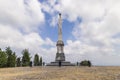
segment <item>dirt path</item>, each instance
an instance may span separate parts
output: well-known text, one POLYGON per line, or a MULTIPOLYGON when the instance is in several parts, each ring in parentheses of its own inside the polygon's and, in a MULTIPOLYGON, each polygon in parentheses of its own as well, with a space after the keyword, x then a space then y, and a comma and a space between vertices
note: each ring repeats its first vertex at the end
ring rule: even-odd
POLYGON ((34 68, 26 67, 21 67, 19 68, 8 68, 0 69, 0 80, 120 80, 120 67, 89 67, 91 68, 87 67, 60 67, 62 68, 56 67, 32 67, 34 68))

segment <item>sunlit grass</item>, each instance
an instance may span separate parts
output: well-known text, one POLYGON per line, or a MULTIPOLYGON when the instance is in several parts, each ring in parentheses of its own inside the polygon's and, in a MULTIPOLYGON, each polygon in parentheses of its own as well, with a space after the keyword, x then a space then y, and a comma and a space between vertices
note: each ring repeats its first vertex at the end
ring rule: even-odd
POLYGON ((27 67, 20 67, 18 68, 0 68, 0 80, 120 80, 120 67, 60 67, 62 68, 56 67, 31 67, 33 68, 27 67))

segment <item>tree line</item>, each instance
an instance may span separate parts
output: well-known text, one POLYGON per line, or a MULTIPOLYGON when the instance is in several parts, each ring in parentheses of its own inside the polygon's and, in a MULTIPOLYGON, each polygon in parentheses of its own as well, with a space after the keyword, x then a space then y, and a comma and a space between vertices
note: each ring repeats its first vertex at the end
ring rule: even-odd
POLYGON ((37 54, 34 55, 34 59, 35 60, 31 61, 31 57, 28 49, 24 49, 22 52, 22 57, 17 57, 16 53, 12 51, 10 47, 6 47, 6 49, 4 50, 0 49, 0 68, 7 67, 19 67, 23 66, 21 67, 30 66, 31 64, 31 67, 33 62, 34 66, 42 66, 43 60, 42 62, 42 57, 38 57, 40 56, 37 54))

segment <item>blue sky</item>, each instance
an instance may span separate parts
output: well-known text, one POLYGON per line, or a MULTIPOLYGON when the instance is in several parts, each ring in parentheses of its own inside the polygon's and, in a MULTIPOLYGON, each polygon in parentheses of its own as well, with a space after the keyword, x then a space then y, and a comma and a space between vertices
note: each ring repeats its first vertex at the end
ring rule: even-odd
MULTIPOLYGON (((46 21, 46 24, 45 24, 42 32, 40 33, 42 37, 42 38, 46 39, 44 38, 49 37, 52 41, 56 42, 58 39, 58 25, 52 26, 50 25, 49 20, 52 16, 48 18, 45 19, 49 21, 46 21)), ((72 30, 73 30, 74 23, 70 22, 66 21, 68 20, 63 20, 62 27, 63 40, 66 44, 66 40, 70 39, 74 40, 74 38, 72 34, 72 30)), ((44 15, 49 16, 47 14, 44 15)), ((58 15, 57 13, 56 15, 58 15)), ((56 20, 56 22, 57 22, 57 21, 56 20)))
POLYGON ((120 62, 118 62, 120 59, 120 35, 119 37, 120 31, 120 26, 119 28, 120 22, 120 11, 119 9, 120 5, 120 1, 118 0, 104 0, 106 1, 100 0, 76 0, 78 1, 70 0, 17 0, 13 1, 7 0, 0 0, 0 48, 5 49, 6 45, 11 47, 13 51, 15 51, 18 56, 21 56, 21 51, 26 48, 30 51, 33 60, 33 55, 37 53, 41 56, 42 56, 44 61, 48 63, 55 60, 56 50, 56 43, 58 36, 58 25, 57 27, 58 19, 58 15, 60 11, 62 13, 62 17, 63 23, 62 22, 63 34, 63 40, 65 44, 64 49, 67 61, 75 62, 87 59, 91 60, 94 65, 120 65, 120 62))

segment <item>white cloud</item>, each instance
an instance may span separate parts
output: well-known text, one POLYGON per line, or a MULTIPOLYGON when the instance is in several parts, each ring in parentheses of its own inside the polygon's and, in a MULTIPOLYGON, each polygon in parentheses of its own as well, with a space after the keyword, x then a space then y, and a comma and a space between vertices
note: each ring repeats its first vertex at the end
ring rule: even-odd
POLYGON ((67 44, 65 47, 65 54, 68 61, 74 62, 81 61, 86 59, 87 60, 91 60, 94 65, 119 65, 120 63, 118 62, 120 55, 118 54, 113 53, 115 52, 114 48, 110 47, 105 47, 107 46, 103 47, 105 46, 102 47, 89 44, 86 44, 80 41, 81 40, 73 41, 69 40, 68 39, 67 44))
POLYGON ((39 24, 43 24, 44 20, 44 15, 41 10, 41 4, 36 0, 17 0, 13 1, 5 0, 1 0, 0 3, 0 24, 3 24, 8 25, 8 24, 14 27, 15 28, 21 29, 21 30, 25 32, 36 31, 38 28, 39 24))
POLYGON ((69 60, 73 62, 80 61, 84 59, 89 59, 94 63, 92 64, 105 65, 120 65, 119 61, 120 59, 120 50, 119 52, 120 44, 120 35, 119 37, 120 31, 120 26, 119 28, 120 22, 120 9, 119 11, 120 4, 120 0, 79 0, 75 1, 71 0, 51 0, 45 1, 41 3, 36 0, 17 0, 13 1, 5 0, 1 0, 0 3, 0 46, 1 48, 5 48, 7 46, 11 46, 14 51, 19 52, 18 55, 20 55, 21 50, 25 48, 29 49, 32 57, 34 53, 39 53, 43 58, 46 62, 54 61, 56 53, 56 51, 55 42, 54 42, 48 37, 44 39, 42 39, 40 35, 38 33, 38 28, 40 28, 45 21, 45 15, 42 11, 42 10, 48 13, 53 17, 50 23, 53 26, 55 26, 57 21, 58 16, 56 16, 56 12, 62 12, 62 15, 63 19, 66 19, 71 22, 78 22, 75 26, 72 32, 76 40, 67 40, 67 44, 65 46, 65 54, 68 61, 70 61, 69 60), (79 19, 81 19, 80 23, 79 19), (46 46, 48 47, 43 47, 46 46))
MULTIPOLYGON (((88 12, 86 12, 84 13, 88 15, 80 15, 83 21, 78 25, 75 27, 73 33, 77 40, 83 41, 83 44, 81 45, 87 45, 90 47, 87 47, 86 52, 87 50, 89 54, 86 55, 86 57, 93 59, 94 63, 98 64, 97 62, 99 62, 99 64, 113 65, 119 65, 120 63, 117 63, 118 59, 119 61, 119 56, 117 55, 120 55, 119 49, 116 48, 118 47, 113 45, 116 44, 120 44, 113 36, 118 35, 116 34, 120 33, 120 26, 119 28, 120 22, 119 24, 120 20, 119 15, 120 11, 118 10, 120 2, 120 0, 117 4, 116 1, 112 1, 112 4, 109 4, 109 6, 105 6, 108 4, 106 3, 110 3, 110 1, 106 1, 105 3, 104 1, 104 5, 100 2, 96 5, 92 4, 95 6, 93 7, 92 7, 88 5, 86 6, 89 8, 88 12), (96 50, 92 50, 91 47, 95 47, 96 50), (95 58, 92 56, 95 56, 99 58, 95 58), (97 10, 97 8, 99 5, 100 7, 97 10), (93 51, 91 53, 90 49, 91 50, 93 51), (114 40, 115 42, 111 41, 114 40), (103 13, 98 13, 101 12, 103 13), (93 55, 90 54, 92 53, 93 55), (88 50, 89 48, 90 50, 88 50)), ((82 13, 83 11, 81 12, 80 11, 82 10, 78 9, 80 10, 79 12, 82 13)), ((84 6, 83 7, 82 5, 83 9, 84 10, 84 6)), ((74 15, 74 12, 73 13, 74 15)))
POLYGON ((0 25, 0 48, 5 49, 5 47, 9 46, 13 49, 12 50, 16 52, 18 56, 21 56, 22 55, 21 52, 23 49, 29 49, 29 50, 33 59, 34 55, 34 54, 38 53, 39 55, 43 57, 43 58, 46 62, 50 62, 47 60, 52 60, 50 61, 54 60, 52 58, 53 54, 55 56, 56 49, 55 44, 52 40, 51 42, 51 39, 47 38, 44 40, 42 39, 38 33, 32 32, 28 34, 22 34, 19 30, 15 29, 10 26, 0 25), (49 46, 51 47, 48 48, 43 48, 44 45, 49 46))
POLYGON ((35 48, 44 44, 44 42, 42 38, 38 35, 38 33, 31 32, 30 34, 23 34, 19 31, 18 30, 13 28, 9 26, 4 26, 0 25, 0 29, 1 27, 0 32, 1 32, 0 37, 1 37, 0 40, 1 41, 0 44, 5 46, 0 46, 3 48, 9 46, 16 48, 23 48, 21 49, 28 48, 33 48, 34 47, 35 48))
POLYGON ((45 16, 43 12, 42 13, 41 3, 37 0, 17 0, 13 1, 5 0, 0 0, 0 48, 5 49, 5 47, 9 46, 13 49, 12 50, 16 52, 18 56, 21 56, 21 51, 26 48, 29 49, 30 52, 33 59, 34 54, 37 53, 45 59, 46 62, 48 58, 47 55, 51 57, 50 60, 52 57, 54 49, 55 51, 54 46, 54 42, 49 38, 42 39, 40 35, 39 36, 39 31, 41 31, 42 30, 37 30, 42 27, 45 22, 45 16), (42 46, 46 45, 44 46, 50 46, 49 48, 45 48, 42 46))
POLYGON ((49 3, 46 4, 49 4, 49 10, 53 11, 51 12, 52 16, 56 15, 52 12, 62 12, 64 19, 66 19, 71 22, 79 22, 79 23, 76 24, 72 32, 74 36, 76 39, 75 41, 69 40, 68 39, 67 44, 65 47, 66 55, 70 57, 67 59, 72 59, 78 60, 83 57, 86 58, 90 59, 95 63, 93 64, 110 65, 120 65, 120 63, 118 63, 116 62, 120 60, 120 50, 119 52, 120 44, 120 40, 119 42, 120 36, 119 37, 120 31, 120 26, 119 28, 120 22, 120 9, 119 11, 120 4, 120 0, 79 0, 75 1, 71 0, 58 0, 60 1, 55 1, 59 3, 59 4, 50 5, 49 3), (81 19, 80 23, 79 21, 79 19, 81 19), (78 56, 79 58, 77 58, 78 56))

